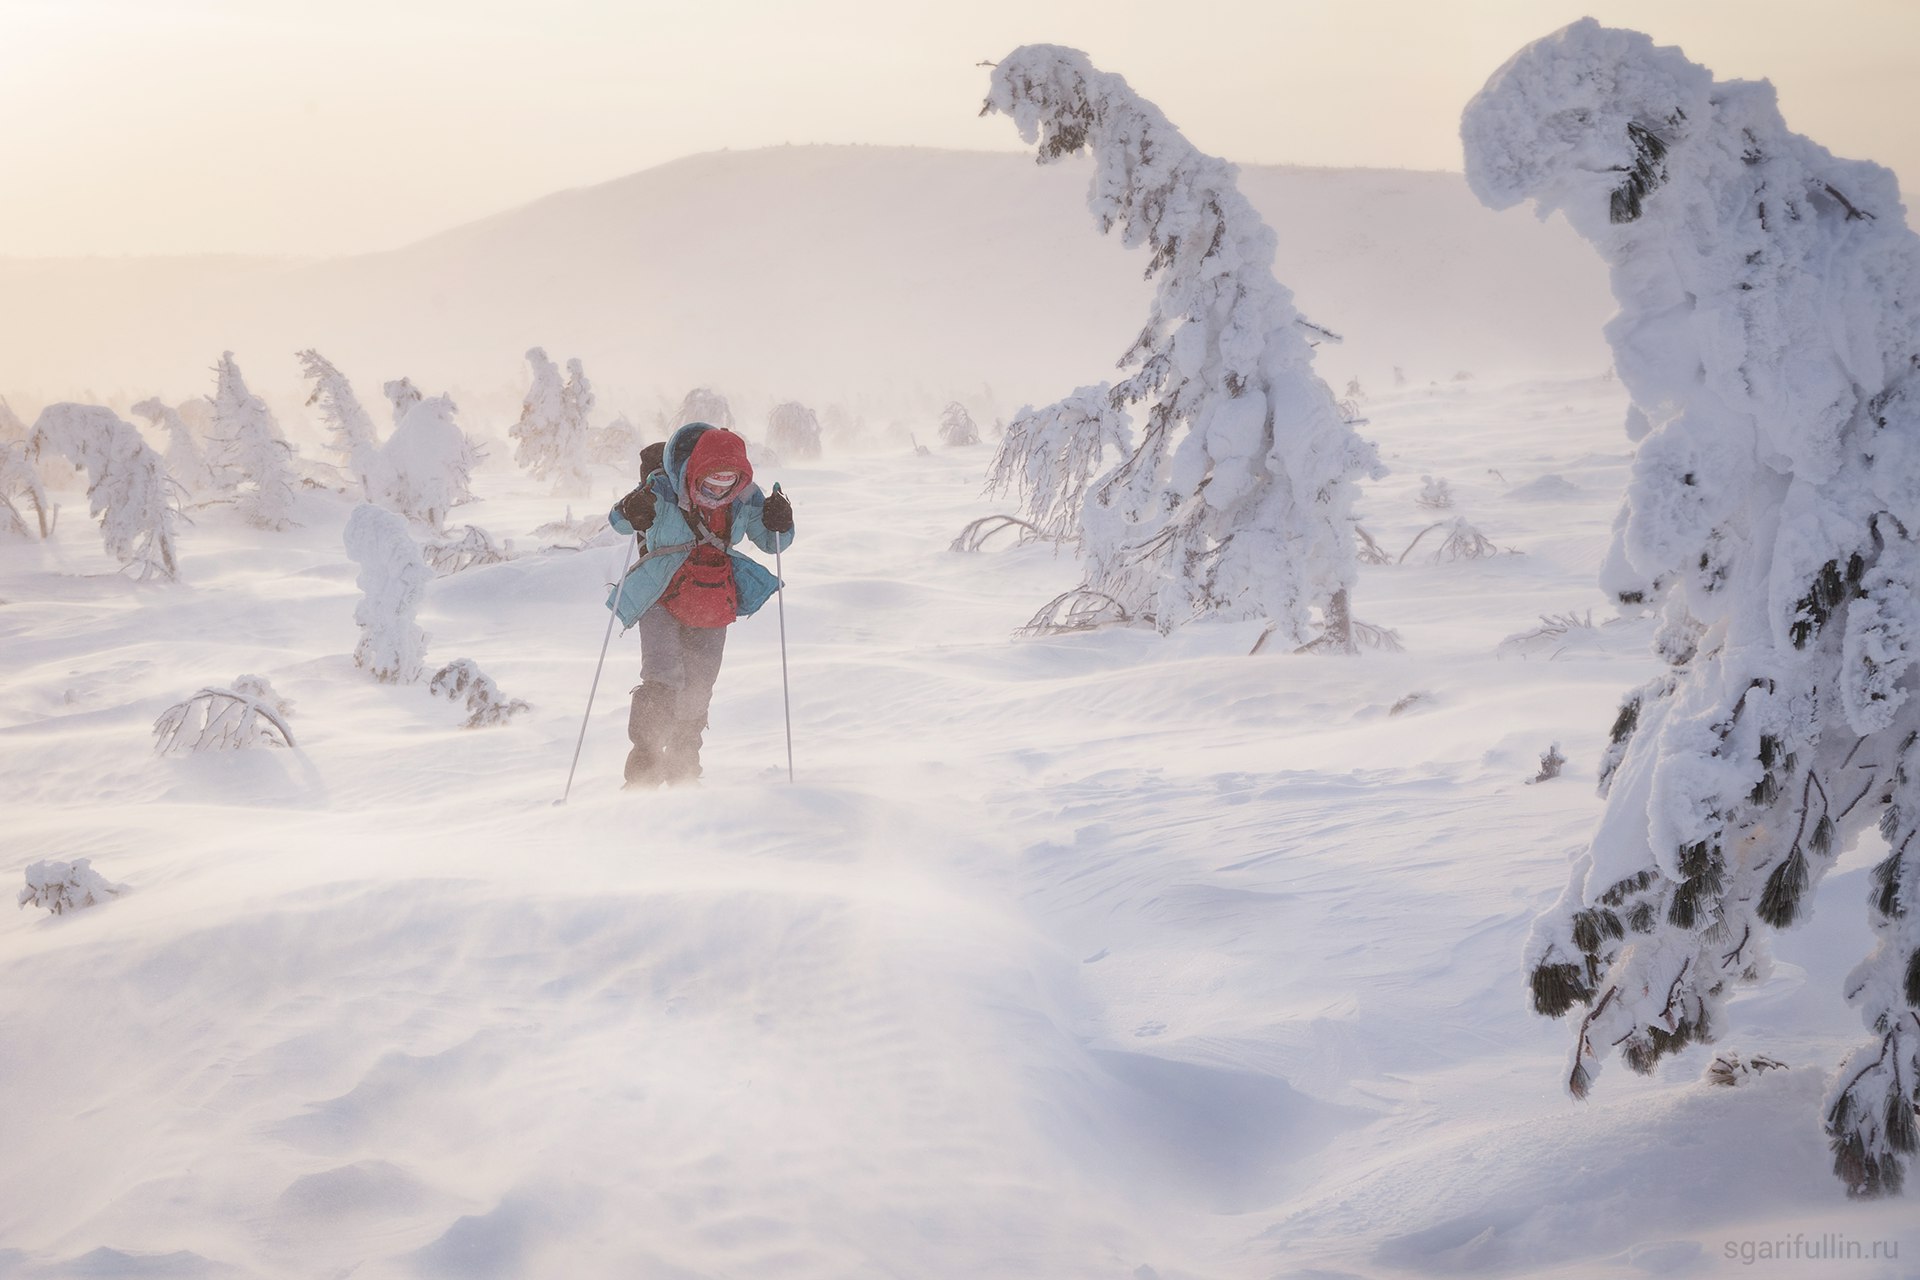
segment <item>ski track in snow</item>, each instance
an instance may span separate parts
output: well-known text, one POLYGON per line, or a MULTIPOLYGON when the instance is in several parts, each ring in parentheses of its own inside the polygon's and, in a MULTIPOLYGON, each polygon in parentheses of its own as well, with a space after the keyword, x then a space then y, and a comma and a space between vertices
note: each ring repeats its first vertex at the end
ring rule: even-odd
MULTIPOLYGON (((1859 1033, 1838 984, 1864 947, 1862 852, 1825 883, 1813 921, 1782 941, 1777 977, 1739 1001, 1725 1047, 1776 1053, 1795 1067, 1734 1091, 1701 1085, 1698 1048, 1644 1080, 1610 1069, 1585 1107, 1560 1093, 1569 1029, 1527 1013, 1519 948, 1598 814, 1592 772, 1618 696, 1651 673, 1645 624, 1617 623, 1593 582, 1627 463, 1618 387, 1596 381, 1405 389, 1366 406, 1393 476, 1365 491, 1361 523, 1394 555, 1434 522, 1464 515, 1511 556, 1432 565, 1430 536, 1404 562, 1363 571, 1358 616, 1399 631, 1407 652, 1345 659, 1250 656, 1257 623, 1014 641, 1009 632, 1077 575, 1048 547, 944 549, 967 518, 1005 507, 978 495, 986 449, 843 457, 765 472, 795 495, 801 536, 786 560, 797 785, 786 784, 775 610, 733 628, 698 789, 638 796, 617 789, 638 639, 615 637, 571 801, 557 809, 621 551, 528 553, 560 503, 494 459, 454 518, 518 540, 522 559, 434 581, 423 612, 430 668, 467 656, 534 709, 505 728, 464 732, 456 707, 354 670, 354 571, 339 543, 349 504, 309 492, 297 530, 263 535, 210 508, 180 535, 181 585, 134 585, 117 576, 73 491, 53 543, 0 545, 0 762, 11 878, 36 859, 86 857, 131 893, 60 919, 21 911, 0 923, 1 1275, 1323 1277, 1416 1274, 1793 1274, 1728 1262, 1724 1241, 1828 1230, 1920 1248, 1908 1207, 1845 1202, 1813 1119, 1826 1072, 1859 1033), (166 705, 248 672, 290 697, 298 750, 156 758, 149 727, 166 705), (1545 614, 1593 611, 1596 628, 1524 658, 1494 651, 1545 614), (1454 510, 1416 506, 1423 473, 1451 481, 1454 510), (1550 741, 1571 761, 1560 780, 1525 786, 1550 741)), ((1914 1275, 1857 1262, 1847 1276, 1914 1275)))

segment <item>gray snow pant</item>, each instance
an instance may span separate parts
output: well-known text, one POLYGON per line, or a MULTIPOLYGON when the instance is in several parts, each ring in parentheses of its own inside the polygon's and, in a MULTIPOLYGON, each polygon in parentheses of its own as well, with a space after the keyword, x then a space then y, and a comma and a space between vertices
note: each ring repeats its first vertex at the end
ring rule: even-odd
POLYGON ((685 625, 662 605, 654 605, 643 613, 638 623, 642 648, 642 683, 666 685, 675 689, 672 719, 705 726, 714 687, 721 665, 727 627, 699 628, 685 625))
POLYGON ((629 787, 690 782, 701 774, 699 754, 724 647, 726 627, 700 628, 687 626, 657 604, 643 613, 639 621, 642 646, 642 683, 633 689, 629 725, 631 749, 625 771, 629 787))

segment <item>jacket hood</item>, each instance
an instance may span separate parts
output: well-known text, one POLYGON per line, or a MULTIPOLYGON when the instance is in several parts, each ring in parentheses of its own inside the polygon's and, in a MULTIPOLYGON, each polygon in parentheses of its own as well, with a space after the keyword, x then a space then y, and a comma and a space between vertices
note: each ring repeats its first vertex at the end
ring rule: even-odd
POLYGON ((717 471, 736 471, 741 475, 734 494, 742 494, 751 483, 753 472, 744 440, 734 432, 702 423, 689 423, 677 430, 667 444, 667 462, 676 495, 686 498, 703 478, 717 471))

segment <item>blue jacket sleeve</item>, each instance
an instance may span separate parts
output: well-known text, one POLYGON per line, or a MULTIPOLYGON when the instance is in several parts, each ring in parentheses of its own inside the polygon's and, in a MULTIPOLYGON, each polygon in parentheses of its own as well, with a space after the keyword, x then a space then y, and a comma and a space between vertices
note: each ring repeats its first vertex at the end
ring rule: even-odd
POLYGON ((623 535, 632 535, 635 531, 633 527, 624 517, 617 505, 608 512, 608 522, 615 531, 623 535))

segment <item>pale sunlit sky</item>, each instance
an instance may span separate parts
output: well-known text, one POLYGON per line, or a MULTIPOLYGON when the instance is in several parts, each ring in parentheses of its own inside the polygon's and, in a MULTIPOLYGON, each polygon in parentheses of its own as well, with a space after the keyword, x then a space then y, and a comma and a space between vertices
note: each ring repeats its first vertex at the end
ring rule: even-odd
POLYGON ((975 64, 1035 40, 1076 45, 1158 103, 1199 146, 1239 162, 1459 169, 1457 122, 1461 105, 1519 46, 1585 14, 1679 45, 1722 77, 1771 78, 1790 125, 1843 155, 1876 159, 1920 185, 1920 0, 1314 0, 1187 0, 1163 5, 1112 0, 961 0, 935 5, 887 0, 545 0, 0 0, 0 255, 203 253, 331 254, 386 249, 564 188, 602 182, 697 151, 813 142, 1019 149, 1010 121, 976 116, 988 72, 975 64))

